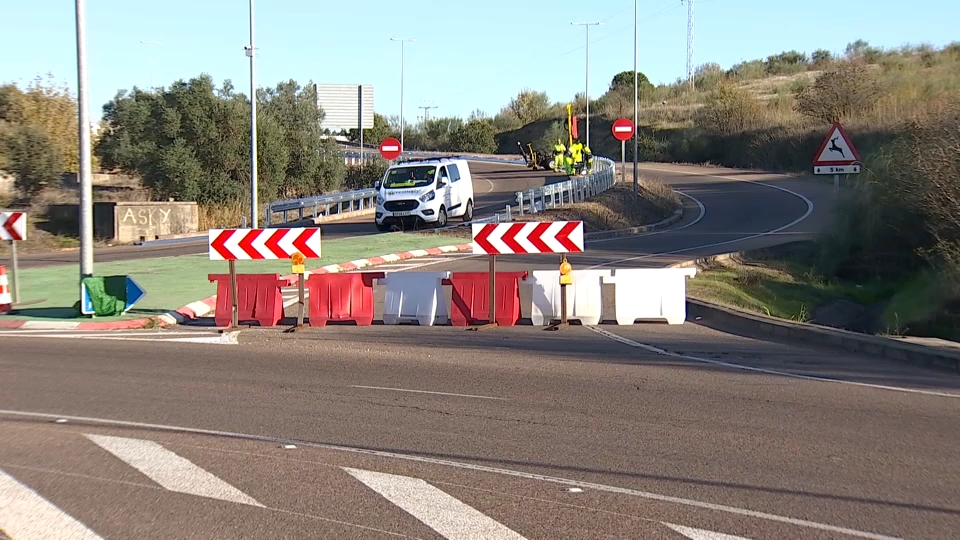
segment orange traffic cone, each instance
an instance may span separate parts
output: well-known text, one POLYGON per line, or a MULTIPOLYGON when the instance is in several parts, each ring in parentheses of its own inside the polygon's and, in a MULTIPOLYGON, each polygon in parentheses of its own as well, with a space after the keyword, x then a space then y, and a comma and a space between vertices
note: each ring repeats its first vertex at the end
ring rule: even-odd
POLYGON ((0 314, 10 312, 12 309, 12 299, 11 290, 9 285, 5 266, 0 266, 0 314))

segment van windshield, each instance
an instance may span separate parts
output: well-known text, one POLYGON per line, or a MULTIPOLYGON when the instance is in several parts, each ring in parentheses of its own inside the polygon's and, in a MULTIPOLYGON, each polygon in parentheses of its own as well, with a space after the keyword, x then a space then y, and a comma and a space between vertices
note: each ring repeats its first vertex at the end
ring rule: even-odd
POLYGON ((389 171, 383 183, 386 189, 395 189, 424 187, 433 183, 436 172, 436 166, 417 166, 394 168, 389 171))

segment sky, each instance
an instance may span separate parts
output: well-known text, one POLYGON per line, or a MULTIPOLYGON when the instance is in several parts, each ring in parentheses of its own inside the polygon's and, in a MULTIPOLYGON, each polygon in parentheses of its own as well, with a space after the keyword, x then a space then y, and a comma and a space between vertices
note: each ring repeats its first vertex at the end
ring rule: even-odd
MULTIPOLYGON (((589 29, 590 45, 589 95, 595 98, 604 92, 614 74, 633 68, 634 4, 633 0, 484 0, 476 2, 457 0, 257 0, 255 12, 256 76, 258 87, 271 86, 283 81, 373 85, 376 111, 387 116, 400 113, 401 46, 390 37, 416 39, 404 45, 404 118, 410 124, 430 105, 430 116, 466 116, 478 109, 492 116, 523 88, 546 91, 552 101, 567 101, 586 88, 586 30, 571 22, 604 22, 589 29)), ((123 89, 157 86, 207 73, 219 84, 229 78, 239 92, 249 91, 249 61, 243 50, 249 42, 248 0, 165 0, 161 2, 134 2, 127 0, 88 0, 86 4, 88 73, 92 119, 101 117, 103 105, 123 89)), ((915 3, 890 0, 696 0, 695 65, 714 61, 723 67, 793 49, 808 53, 821 47, 841 54, 848 43, 861 38, 884 49, 923 42, 939 47, 959 39, 955 23, 960 20, 960 2, 915 3)), ((15 82, 22 85, 48 73, 77 91, 75 3, 62 0, 0 0, 0 83, 15 82)), ((687 7, 679 0, 639 0, 639 69, 654 83, 671 83, 686 73, 687 7)))

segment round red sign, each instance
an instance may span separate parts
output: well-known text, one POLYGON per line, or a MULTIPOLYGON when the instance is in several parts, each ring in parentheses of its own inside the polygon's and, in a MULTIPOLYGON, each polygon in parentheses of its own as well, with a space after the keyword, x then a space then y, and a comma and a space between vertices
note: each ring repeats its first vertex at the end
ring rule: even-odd
POLYGON ((613 136, 620 141, 625 141, 631 138, 635 132, 635 127, 632 121, 626 118, 620 118, 613 123, 612 130, 613 136))
POLYGON ((380 145, 379 150, 383 158, 389 161, 395 159, 400 156, 402 150, 400 141, 392 137, 390 137, 383 140, 380 145))

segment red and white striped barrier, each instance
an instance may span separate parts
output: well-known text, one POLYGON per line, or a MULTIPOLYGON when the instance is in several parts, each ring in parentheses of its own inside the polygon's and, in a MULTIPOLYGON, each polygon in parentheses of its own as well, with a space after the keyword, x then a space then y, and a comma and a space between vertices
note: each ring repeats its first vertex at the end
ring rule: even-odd
POLYGON ((8 280, 5 266, 0 266, 0 313, 9 313, 12 309, 12 295, 8 280))

